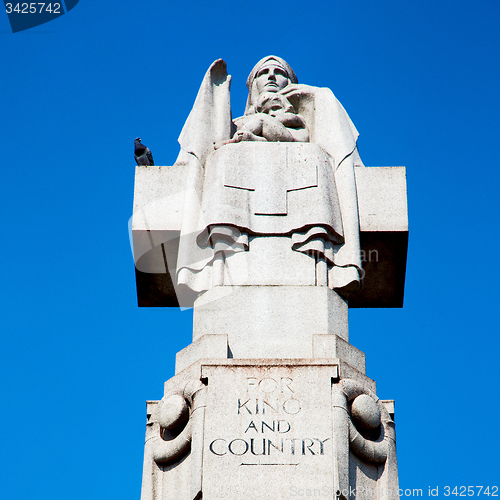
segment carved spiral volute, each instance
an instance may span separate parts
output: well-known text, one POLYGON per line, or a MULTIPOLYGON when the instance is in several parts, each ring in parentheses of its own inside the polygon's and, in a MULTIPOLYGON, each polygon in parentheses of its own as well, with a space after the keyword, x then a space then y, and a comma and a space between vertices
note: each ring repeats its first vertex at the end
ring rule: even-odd
POLYGON ((159 403, 152 416, 150 425, 153 426, 151 441, 154 460, 158 463, 165 464, 178 460, 190 451, 192 438, 192 416, 195 410, 201 406, 201 395, 205 386, 199 381, 191 381, 184 388, 176 389, 165 395, 159 403))
POLYGON ((389 451, 389 441, 395 442, 395 428, 394 423, 383 404, 375 394, 357 381, 349 379, 343 379, 340 383, 347 400, 347 408, 349 419, 349 438, 351 450, 359 458, 368 462, 376 463, 384 463, 387 459, 389 451))

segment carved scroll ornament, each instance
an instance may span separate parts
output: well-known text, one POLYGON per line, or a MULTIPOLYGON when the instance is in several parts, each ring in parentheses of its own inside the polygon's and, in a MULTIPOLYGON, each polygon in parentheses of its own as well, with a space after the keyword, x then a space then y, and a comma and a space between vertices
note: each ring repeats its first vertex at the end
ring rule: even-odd
POLYGON ((373 392, 363 386, 360 382, 350 379, 344 379, 339 382, 346 399, 346 409, 349 415, 349 436, 350 446, 354 454, 364 461, 375 463, 384 463, 387 459, 389 452, 389 446, 395 445, 395 424, 383 404, 373 392), (379 437, 373 438, 377 433, 379 437))
POLYGON ((205 385, 198 380, 189 382, 184 388, 175 389, 163 397, 153 415, 149 424, 153 429, 147 442, 151 440, 154 462, 165 464, 178 460, 190 451, 193 432, 193 414, 205 405, 203 400, 205 385))

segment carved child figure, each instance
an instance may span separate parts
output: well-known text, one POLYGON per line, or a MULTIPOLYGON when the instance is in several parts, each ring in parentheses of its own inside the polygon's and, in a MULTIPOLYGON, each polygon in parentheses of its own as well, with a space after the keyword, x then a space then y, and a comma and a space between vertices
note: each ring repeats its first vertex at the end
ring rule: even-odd
POLYGON ((230 142, 250 141, 291 142, 309 142, 309 135, 304 118, 299 114, 284 95, 276 92, 269 91, 265 91, 260 94, 257 102, 255 106, 255 114, 246 115, 236 119, 234 122, 238 130, 230 142))

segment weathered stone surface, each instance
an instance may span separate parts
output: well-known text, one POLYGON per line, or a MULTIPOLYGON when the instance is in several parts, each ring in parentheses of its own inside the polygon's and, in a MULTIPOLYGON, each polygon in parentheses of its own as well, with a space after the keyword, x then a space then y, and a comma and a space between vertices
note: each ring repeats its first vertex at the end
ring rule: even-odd
MULTIPOLYGON (((317 282, 317 263, 305 254, 292 250, 291 236, 261 236, 248 238, 251 252, 240 252, 229 255, 225 258, 223 285, 239 286, 315 286, 317 282)), ((322 279, 326 280, 326 271, 322 279)))
POLYGON ((381 400, 381 401, 384 405, 384 406, 391 417, 394 421, 395 407, 395 401, 393 400, 381 400))
MULTIPOLYGON (((354 369, 365 375, 365 356, 363 352, 359 350, 337 335, 331 334, 312 334, 312 359, 337 359, 347 363, 344 368, 349 367, 349 373, 343 373, 347 377, 352 378, 354 369)), ((228 334, 204 334, 177 354, 176 359, 176 373, 181 372, 189 366, 198 361, 204 359, 232 359, 235 357, 233 352, 229 349, 228 338, 228 334)), ((286 348, 286 339, 282 336, 283 346, 279 357, 292 359, 292 357, 283 355, 292 351, 286 348)), ((299 350, 297 358, 303 358, 304 353, 299 350)), ((263 339, 259 337, 255 340, 259 341, 263 339)))
POLYGON ((358 202, 361 232, 408 232, 408 217, 406 183, 406 167, 365 167, 357 166, 355 170, 356 181, 358 193, 358 202))
POLYGON ((350 308, 367 307, 402 307, 403 303, 408 237, 408 217, 406 187, 406 172, 404 167, 357 167, 355 171, 357 188, 360 223, 360 239, 364 276, 364 285, 361 293, 351 298, 349 304, 350 308))
POLYGON ((195 302, 193 336, 195 341, 207 334, 227 334, 230 356, 236 358, 313 358, 313 334, 323 334, 334 333, 348 341, 347 308, 346 301, 328 287, 306 286, 287 287, 283 286, 235 287, 215 287, 195 302))
POLYGON ((363 374, 366 374, 365 357, 364 353, 353 346, 340 336, 333 334, 313 334, 313 358, 333 359, 337 358, 344 361, 363 374))
POLYGON ((218 358, 225 359, 229 358, 228 339, 227 334, 210 334, 208 333, 201 336, 190 344, 185 348, 177 353, 176 358, 176 373, 179 373, 194 363, 202 359, 216 359, 218 358))
MULTIPOLYGON (((356 370, 351 372, 355 378, 350 378, 348 365, 341 361, 302 359, 293 360, 249 359, 206 360, 196 362, 165 383, 163 406, 182 397, 190 401, 190 451, 167 465, 162 465, 162 455, 152 451, 146 455, 142 500, 158 500, 163 499, 192 500, 201 492, 204 499, 211 500, 254 498, 274 500, 293 498, 300 491, 320 489, 329 498, 336 498, 335 491, 358 489, 357 499, 385 498, 395 500, 397 496, 397 464, 390 430, 387 436, 362 438, 356 430, 358 422, 351 414, 350 403, 366 399, 365 407, 379 409, 384 428, 390 429, 392 419, 385 406, 375 395, 375 383, 356 370), (388 487, 396 488, 388 494, 388 487)), ((160 431, 155 426, 158 403, 148 402, 148 432, 147 451, 160 431)), ((170 413, 180 414, 175 404, 170 413)), ((177 439, 175 431, 169 439, 177 439)), ((345 499, 350 495, 340 493, 345 499)))
POLYGON ((203 377, 207 378, 209 386, 205 426, 205 440, 203 474, 203 498, 223 499, 228 498, 254 498, 274 500, 289 499, 296 489, 312 488, 327 489, 330 493, 329 498, 334 498, 331 476, 334 469, 334 457, 331 433, 332 425, 332 409, 330 404, 331 378, 337 375, 336 367, 303 366, 299 367, 285 366, 244 366, 235 371, 232 367, 206 366, 203 370, 203 377))
POLYGON ((370 430, 375 429, 381 424, 381 413, 375 402, 367 394, 361 394, 352 401, 351 412, 353 419, 363 427, 370 430))

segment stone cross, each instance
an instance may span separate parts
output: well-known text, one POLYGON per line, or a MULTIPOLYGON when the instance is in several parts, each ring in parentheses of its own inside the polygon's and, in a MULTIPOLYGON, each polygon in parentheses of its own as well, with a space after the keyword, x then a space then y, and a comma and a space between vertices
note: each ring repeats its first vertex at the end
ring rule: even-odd
MULTIPOLYGON (((360 293, 349 301, 349 308, 368 307, 402 307, 403 303, 408 239, 408 224, 406 190, 406 172, 404 167, 356 167, 355 172, 359 213, 361 252, 364 274, 364 282, 360 293)), ((179 307, 174 284, 186 186, 187 170, 182 166, 136 167, 132 233, 137 282, 138 303, 140 307, 179 307)), ((265 207, 265 188, 260 191, 258 175, 247 176, 237 182, 232 175, 226 184, 244 184, 242 188, 253 186, 260 195, 254 207, 265 207)), ((284 194, 279 198, 282 208, 286 202, 285 190, 278 177, 276 183, 284 194)), ((312 183, 312 177, 298 179, 295 185, 312 183)), ((265 165, 261 170, 270 166, 269 161, 265 165)), ((278 213, 285 208, 273 209, 278 213)), ((294 187, 291 181, 287 190, 294 187)))
MULTIPOLYGON (((288 215, 287 192, 318 186, 316 165, 307 161, 307 155, 293 155, 290 149, 284 148, 279 149, 278 154, 271 156, 263 154, 261 149, 257 155, 253 155, 245 170, 239 171, 233 168, 232 162, 224 165, 224 185, 237 189, 243 189, 256 192, 252 199, 252 212, 256 215, 288 215)), ((240 157, 232 160, 240 163, 240 157)))

